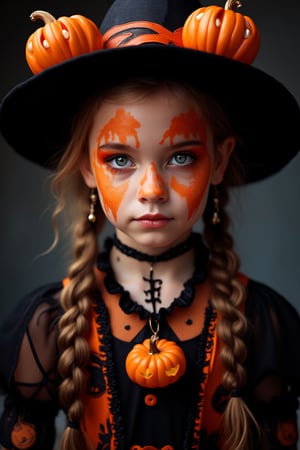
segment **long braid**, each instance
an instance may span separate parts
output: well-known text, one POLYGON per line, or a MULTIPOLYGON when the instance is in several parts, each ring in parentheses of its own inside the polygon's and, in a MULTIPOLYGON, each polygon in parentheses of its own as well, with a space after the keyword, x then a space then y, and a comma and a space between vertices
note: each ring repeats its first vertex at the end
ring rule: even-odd
POLYGON ((75 424, 75 427, 67 426, 62 441, 62 450, 86 450, 87 446, 84 436, 79 426, 83 411, 81 397, 86 389, 86 377, 84 371, 89 359, 89 350, 86 336, 89 330, 88 323, 88 317, 91 303, 90 294, 95 287, 94 267, 98 252, 96 235, 90 223, 85 218, 77 226, 75 234, 76 238, 75 245, 75 261, 69 268, 69 282, 62 293, 61 303, 65 311, 60 321, 60 333, 58 343, 61 354, 58 369, 63 380, 60 387, 60 401, 66 409, 69 423, 75 424))
MULTIPOLYGON (((60 321, 60 330, 59 345, 61 353, 59 368, 62 379, 60 394, 61 401, 66 408, 69 424, 63 436, 61 450, 88 450, 89 446, 82 432, 77 427, 81 420, 83 412, 83 406, 80 398, 86 387, 84 371, 89 355, 86 337, 90 307, 90 299, 95 286, 93 268, 97 254, 97 233, 86 221, 86 215, 79 218, 76 229, 75 260, 69 271, 69 284, 65 287, 61 301, 65 312, 60 321)), ((246 297, 245 288, 238 278, 239 261, 233 250, 233 242, 228 230, 229 221, 227 214, 223 212, 222 223, 214 227, 209 222, 211 217, 206 210, 204 218, 205 226, 204 235, 212 251, 211 272, 215 288, 212 297, 212 301, 221 318, 218 327, 218 333, 224 344, 221 357, 225 370, 223 384, 229 391, 242 388, 246 381, 246 372, 243 366, 247 353, 243 340, 246 330, 246 320, 240 308, 246 297)), ((74 123, 73 136, 67 149, 60 161, 60 166, 55 182, 59 189, 71 177, 78 174, 78 166, 83 152, 88 150, 88 131, 94 114, 100 104, 100 99, 89 104, 83 114, 79 115, 74 123)), ((241 398, 235 397, 229 400, 225 413, 225 429, 228 435, 226 450, 248 450, 251 413, 241 398)), ((204 115, 211 124, 216 146, 228 136, 234 136, 222 110, 211 97, 199 93, 188 87, 180 87, 175 84, 169 83, 170 89, 177 95, 189 93, 198 100, 204 115)), ((119 90, 108 93, 106 98, 119 100, 129 98, 134 92, 137 97, 144 98, 145 92, 151 93, 151 87, 160 88, 149 79, 149 83, 140 83, 140 90, 136 90, 136 81, 131 92, 129 82, 124 92, 122 85, 119 90)), ((66 203, 63 190, 58 189, 60 195, 54 218, 63 211, 66 203)), ((78 200, 85 193, 85 202, 89 195, 82 184, 73 201, 78 209, 78 200)), ((227 190, 221 190, 221 202, 224 206, 227 201, 227 190)), ((237 174, 232 172, 238 184, 239 169, 235 163, 230 170, 237 170, 237 174)))
MULTIPOLYGON (((243 339, 247 329, 247 322, 241 308, 246 298, 246 290, 244 285, 237 276, 240 264, 237 256, 233 249, 233 240, 228 231, 229 225, 229 218, 224 208, 228 200, 228 194, 223 185, 219 187, 219 196, 221 208, 221 221, 216 225, 211 224, 211 213, 207 207, 203 218, 205 226, 203 235, 211 250, 210 272, 213 284, 212 303, 220 315, 217 331, 223 345, 221 352, 221 358, 225 371, 223 379, 224 388, 230 392, 238 392, 246 383, 247 374, 243 365, 247 355, 247 348, 243 339)), ((234 395, 229 399, 224 415, 224 421, 226 441, 224 448, 231 450, 250 450, 251 434, 251 421, 257 426, 255 419, 240 395, 234 395)))
MULTIPOLYGON (((89 190, 85 184, 79 170, 79 166, 82 156, 87 149, 87 138, 94 113, 97 108, 98 102, 94 103, 75 119, 73 134, 69 144, 59 162, 58 169, 52 184, 52 189, 57 201, 57 205, 53 215, 54 226, 57 221, 58 216, 67 210, 71 213, 71 219, 67 222, 72 224, 73 231, 67 235, 74 235, 74 243, 73 247, 74 259, 68 270, 68 281, 61 294, 61 304, 64 311, 59 323, 58 347, 60 354, 58 369, 62 380, 59 391, 60 401, 66 412, 68 421, 61 440, 61 450, 88 450, 92 448, 86 436, 81 429, 80 424, 83 414, 83 404, 81 399, 86 390, 87 379, 85 370, 89 360, 90 352, 87 340, 92 297, 96 287, 96 282, 94 272, 95 265, 99 251, 98 236, 105 223, 105 217, 98 200, 95 212, 97 219, 97 223, 89 223, 88 218, 88 212, 89 190)), ((58 235, 56 231, 55 244, 58 240, 58 235)))

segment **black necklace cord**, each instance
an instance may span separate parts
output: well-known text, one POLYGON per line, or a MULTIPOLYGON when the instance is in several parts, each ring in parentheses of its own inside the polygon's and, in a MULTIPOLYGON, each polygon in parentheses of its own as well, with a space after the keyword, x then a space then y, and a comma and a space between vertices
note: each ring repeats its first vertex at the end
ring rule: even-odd
POLYGON ((150 255, 139 251, 122 243, 115 234, 113 238, 113 243, 116 248, 124 254, 137 260, 142 261, 146 261, 152 263, 166 261, 181 255, 187 252, 193 248, 195 248, 196 243, 195 234, 191 232, 191 235, 183 242, 158 255, 150 255))

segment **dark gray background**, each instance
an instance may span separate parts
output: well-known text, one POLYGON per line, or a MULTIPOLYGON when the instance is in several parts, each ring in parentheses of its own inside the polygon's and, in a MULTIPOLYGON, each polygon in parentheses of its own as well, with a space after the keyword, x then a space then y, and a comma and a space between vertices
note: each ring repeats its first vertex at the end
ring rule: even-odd
MULTIPOLYGON (((48 172, 20 158, 0 139, 1 162, 0 167, 1 235, 0 272, 0 320, 8 313, 20 297, 40 284, 59 279, 65 276, 65 264, 68 245, 66 240, 50 255, 38 257, 51 244, 53 236, 50 219, 52 200, 48 192, 48 172)), ((289 299, 296 308, 300 311, 300 265, 299 261, 300 241, 299 235, 300 223, 299 199, 300 189, 300 156, 298 155, 281 173, 265 181, 236 190, 230 208, 234 214, 233 232, 237 248, 242 260, 242 270, 255 279, 267 283, 289 299)), ((262 36, 262 44, 255 65, 269 72, 289 87, 300 103, 300 0, 243 0, 243 14, 251 16, 260 28, 262 36)), ((57 17, 62 15, 83 14, 100 24, 103 13, 112 2, 108 0, 18 0, 7 0, 0 5, 0 53, 1 69, 0 98, 13 86, 31 75, 25 61, 24 50, 26 40, 38 25, 30 23, 29 14, 36 9, 45 9, 57 17)), ((212 4, 225 5, 220 1, 213 2, 204 1, 204 5, 212 4)), ((63 426, 63 421, 60 415, 57 422, 60 430, 63 426)), ((234 78, 231 85, 223 88, 234 89, 234 78)), ((32 130, 34 136, 34 123, 32 130)))
MULTIPOLYGON (((68 246, 65 242, 49 255, 38 257, 51 244, 53 236, 50 220, 51 209, 53 202, 48 192, 48 172, 17 156, 1 138, 0 142, 1 160, 0 170, 1 228, 1 251, 0 316, 5 315, 22 295, 39 285, 65 276, 65 254, 68 246)), ((235 215, 233 233, 242 261, 242 270, 251 276, 270 285, 284 295, 300 310, 299 293, 300 289, 299 238, 300 215, 299 206, 300 180, 300 156, 298 155, 281 173, 262 182, 235 191, 236 200, 231 203, 231 209, 235 215)), ((299 0, 244 0, 241 12, 252 17, 260 28, 262 36, 261 50, 255 62, 258 67, 266 70, 287 85, 300 102, 300 4, 299 0)), ((29 19, 30 13, 37 9, 47 10, 57 18, 62 15, 83 14, 100 24, 103 13, 112 1, 104 0, 31 0, 23 1, 9 0, 2 3, 0 17, 1 97, 13 86, 31 75, 25 61, 24 49, 27 38, 41 23, 32 23, 29 19)), ((223 88, 234 89, 234 78, 231 85, 223 88)), ((224 5, 219 0, 214 4, 224 5)), ((31 130, 34 137, 34 122, 31 130)), ((206 5, 213 3, 202 2, 206 5)))

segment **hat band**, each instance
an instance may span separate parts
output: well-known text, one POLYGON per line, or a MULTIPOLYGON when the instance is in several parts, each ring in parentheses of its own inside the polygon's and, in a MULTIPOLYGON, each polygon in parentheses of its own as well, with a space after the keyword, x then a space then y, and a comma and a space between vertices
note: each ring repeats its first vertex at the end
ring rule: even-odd
POLYGON ((168 45, 182 46, 182 27, 177 29, 172 32, 161 25, 153 22, 143 21, 134 21, 123 24, 114 26, 105 32, 103 36, 104 48, 111 48, 141 45, 147 43, 158 43, 168 45))

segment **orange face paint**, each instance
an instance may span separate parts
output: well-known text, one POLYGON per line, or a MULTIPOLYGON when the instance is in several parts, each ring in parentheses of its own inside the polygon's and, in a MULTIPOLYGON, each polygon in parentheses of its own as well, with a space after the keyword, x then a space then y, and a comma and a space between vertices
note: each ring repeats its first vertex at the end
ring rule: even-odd
POLYGON ((149 167, 146 170, 140 182, 140 187, 138 193, 138 197, 141 198, 145 197, 147 198, 151 197, 152 198, 166 197, 167 192, 165 188, 164 181, 158 171, 156 166, 155 166, 154 162, 151 162, 149 167))
POLYGON ((98 186, 101 193, 102 205, 107 214, 112 216, 116 221, 118 208, 128 188, 128 181, 121 182, 117 182, 113 176, 114 170, 104 163, 105 156, 107 156, 106 152, 101 150, 101 145, 116 141, 125 145, 130 137, 134 138, 136 147, 139 148, 140 144, 137 131, 136 129, 140 127, 140 122, 135 119, 134 116, 127 112, 122 107, 116 110, 115 116, 108 121, 99 132, 97 139, 97 149, 92 160, 92 164, 96 177, 98 186))
MULTIPOLYGON (((91 155, 91 161, 101 199, 102 206, 107 216, 116 223, 121 219, 118 215, 122 213, 126 216, 129 203, 143 199, 154 200, 158 198, 167 200, 172 191, 183 200, 186 207, 186 217, 188 221, 198 211, 205 194, 209 180, 211 168, 211 161, 207 146, 207 131, 205 122, 196 108, 191 107, 182 112, 181 106, 176 106, 174 115, 173 108, 168 104, 158 105, 154 99, 155 108, 151 105, 136 106, 108 108, 109 112, 106 120, 100 120, 100 131, 95 133, 95 142, 97 147, 91 155), (190 152, 196 156, 191 163, 180 165, 169 161, 177 152, 177 145, 180 152, 186 153, 190 152), (114 157, 122 155, 132 161, 132 165, 118 168, 114 157), (149 119, 153 118, 153 113, 166 106, 167 110, 162 109, 162 115, 158 114, 153 123, 149 119), (143 152, 139 153, 137 166, 135 152, 141 147, 140 138, 142 142, 143 152), (143 128, 138 132, 142 124, 143 128)), ((135 214, 134 207, 131 214, 135 214)))
POLYGON ((170 127, 166 130, 160 142, 162 145, 168 138, 171 146, 172 145, 176 136, 182 136, 186 139, 193 137, 200 139, 203 145, 201 146, 202 151, 199 157, 199 163, 191 167, 192 176, 187 185, 179 182, 175 176, 172 177, 170 185, 180 196, 185 198, 188 206, 188 218, 190 218, 193 212, 200 203, 206 190, 211 168, 211 159, 207 150, 207 133, 204 121, 198 113, 194 109, 190 109, 187 113, 183 113, 173 118, 171 121, 170 127), (190 195, 192 191, 194 195, 190 195))
POLYGON ((171 121, 170 127, 166 130, 160 142, 158 143, 163 144, 168 138, 171 146, 173 145, 175 136, 182 136, 186 139, 193 137, 197 138, 201 138, 202 141, 206 143, 207 136, 206 129, 203 119, 199 115, 195 110, 191 108, 187 113, 183 113, 173 118, 171 121))
POLYGON ((97 148, 99 148, 101 144, 101 140, 103 139, 105 143, 110 141, 114 142, 117 135, 121 144, 126 144, 128 137, 132 136, 135 140, 136 149, 140 147, 140 143, 138 137, 136 129, 140 127, 140 122, 135 119, 130 113, 125 111, 124 108, 119 108, 116 112, 115 116, 106 123, 99 133, 97 141, 97 148))
POLYGON ((92 161, 92 166, 94 170, 96 178, 98 188, 101 195, 102 206, 105 212, 109 217, 113 217, 115 221, 117 217, 117 213, 120 204, 127 190, 128 186, 128 180, 121 183, 116 184, 114 179, 113 172, 106 166, 99 162, 98 156, 100 154, 96 151, 94 154, 94 158, 92 161))
POLYGON ((211 161, 209 156, 207 152, 206 152, 201 160, 200 165, 192 168, 192 176, 189 185, 184 184, 179 182, 176 177, 172 177, 170 185, 181 197, 185 198, 187 204, 188 212, 188 220, 199 205, 204 195, 208 183, 211 166, 211 161), (190 193, 193 192, 193 195, 190 193))

